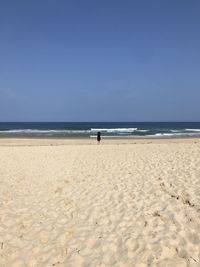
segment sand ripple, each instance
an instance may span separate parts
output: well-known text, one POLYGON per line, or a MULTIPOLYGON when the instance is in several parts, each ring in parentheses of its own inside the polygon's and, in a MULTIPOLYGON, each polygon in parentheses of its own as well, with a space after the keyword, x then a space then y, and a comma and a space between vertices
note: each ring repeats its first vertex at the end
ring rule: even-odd
POLYGON ((48 267, 53 266, 82 267, 95 266, 99 267, 108 266, 137 267, 150 266, 200 266, 200 142, 187 143, 181 142, 174 143, 121 144, 96 145, 40 146, 1 147, 0 154, 1 159, 0 174, 0 266, 19 267, 48 267))

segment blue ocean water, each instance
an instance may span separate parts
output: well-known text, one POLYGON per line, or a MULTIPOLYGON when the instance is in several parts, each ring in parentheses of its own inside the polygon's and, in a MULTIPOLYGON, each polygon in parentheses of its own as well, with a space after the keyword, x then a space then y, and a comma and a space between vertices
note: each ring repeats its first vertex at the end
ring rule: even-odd
POLYGON ((0 122, 0 137, 58 137, 62 138, 79 137, 87 137, 91 138, 96 137, 97 131, 101 131, 102 137, 106 138, 119 137, 132 138, 147 137, 151 138, 190 137, 200 137, 200 122, 0 122))

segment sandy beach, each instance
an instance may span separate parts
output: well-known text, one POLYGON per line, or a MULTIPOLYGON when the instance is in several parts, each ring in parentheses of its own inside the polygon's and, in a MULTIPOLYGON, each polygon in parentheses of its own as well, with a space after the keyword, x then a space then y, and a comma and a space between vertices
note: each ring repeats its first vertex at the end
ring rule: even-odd
POLYGON ((0 139, 0 267, 62 267, 100 267, 109 266, 124 267, 167 266, 171 267, 200 266, 200 139, 142 140, 105 140, 98 146, 94 140, 8 139, 0 139))

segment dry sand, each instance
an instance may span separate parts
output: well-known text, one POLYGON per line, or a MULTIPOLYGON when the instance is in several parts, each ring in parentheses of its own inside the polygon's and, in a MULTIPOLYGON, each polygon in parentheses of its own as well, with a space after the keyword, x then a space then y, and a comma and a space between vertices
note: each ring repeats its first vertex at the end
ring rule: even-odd
POLYGON ((116 266, 127 267, 142 266, 200 266, 200 139, 176 140, 115 140, 103 141, 101 145, 92 140, 16 140, 0 139, 0 267, 40 267, 61 266, 72 267, 87 266, 91 267, 116 266))

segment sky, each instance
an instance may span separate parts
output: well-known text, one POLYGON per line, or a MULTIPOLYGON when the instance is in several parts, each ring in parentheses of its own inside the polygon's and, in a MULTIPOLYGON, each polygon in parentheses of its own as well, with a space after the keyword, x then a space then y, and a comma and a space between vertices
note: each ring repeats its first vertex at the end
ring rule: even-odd
POLYGON ((200 121, 200 0, 78 0, 0 0, 0 121, 134 121, 200 121))

